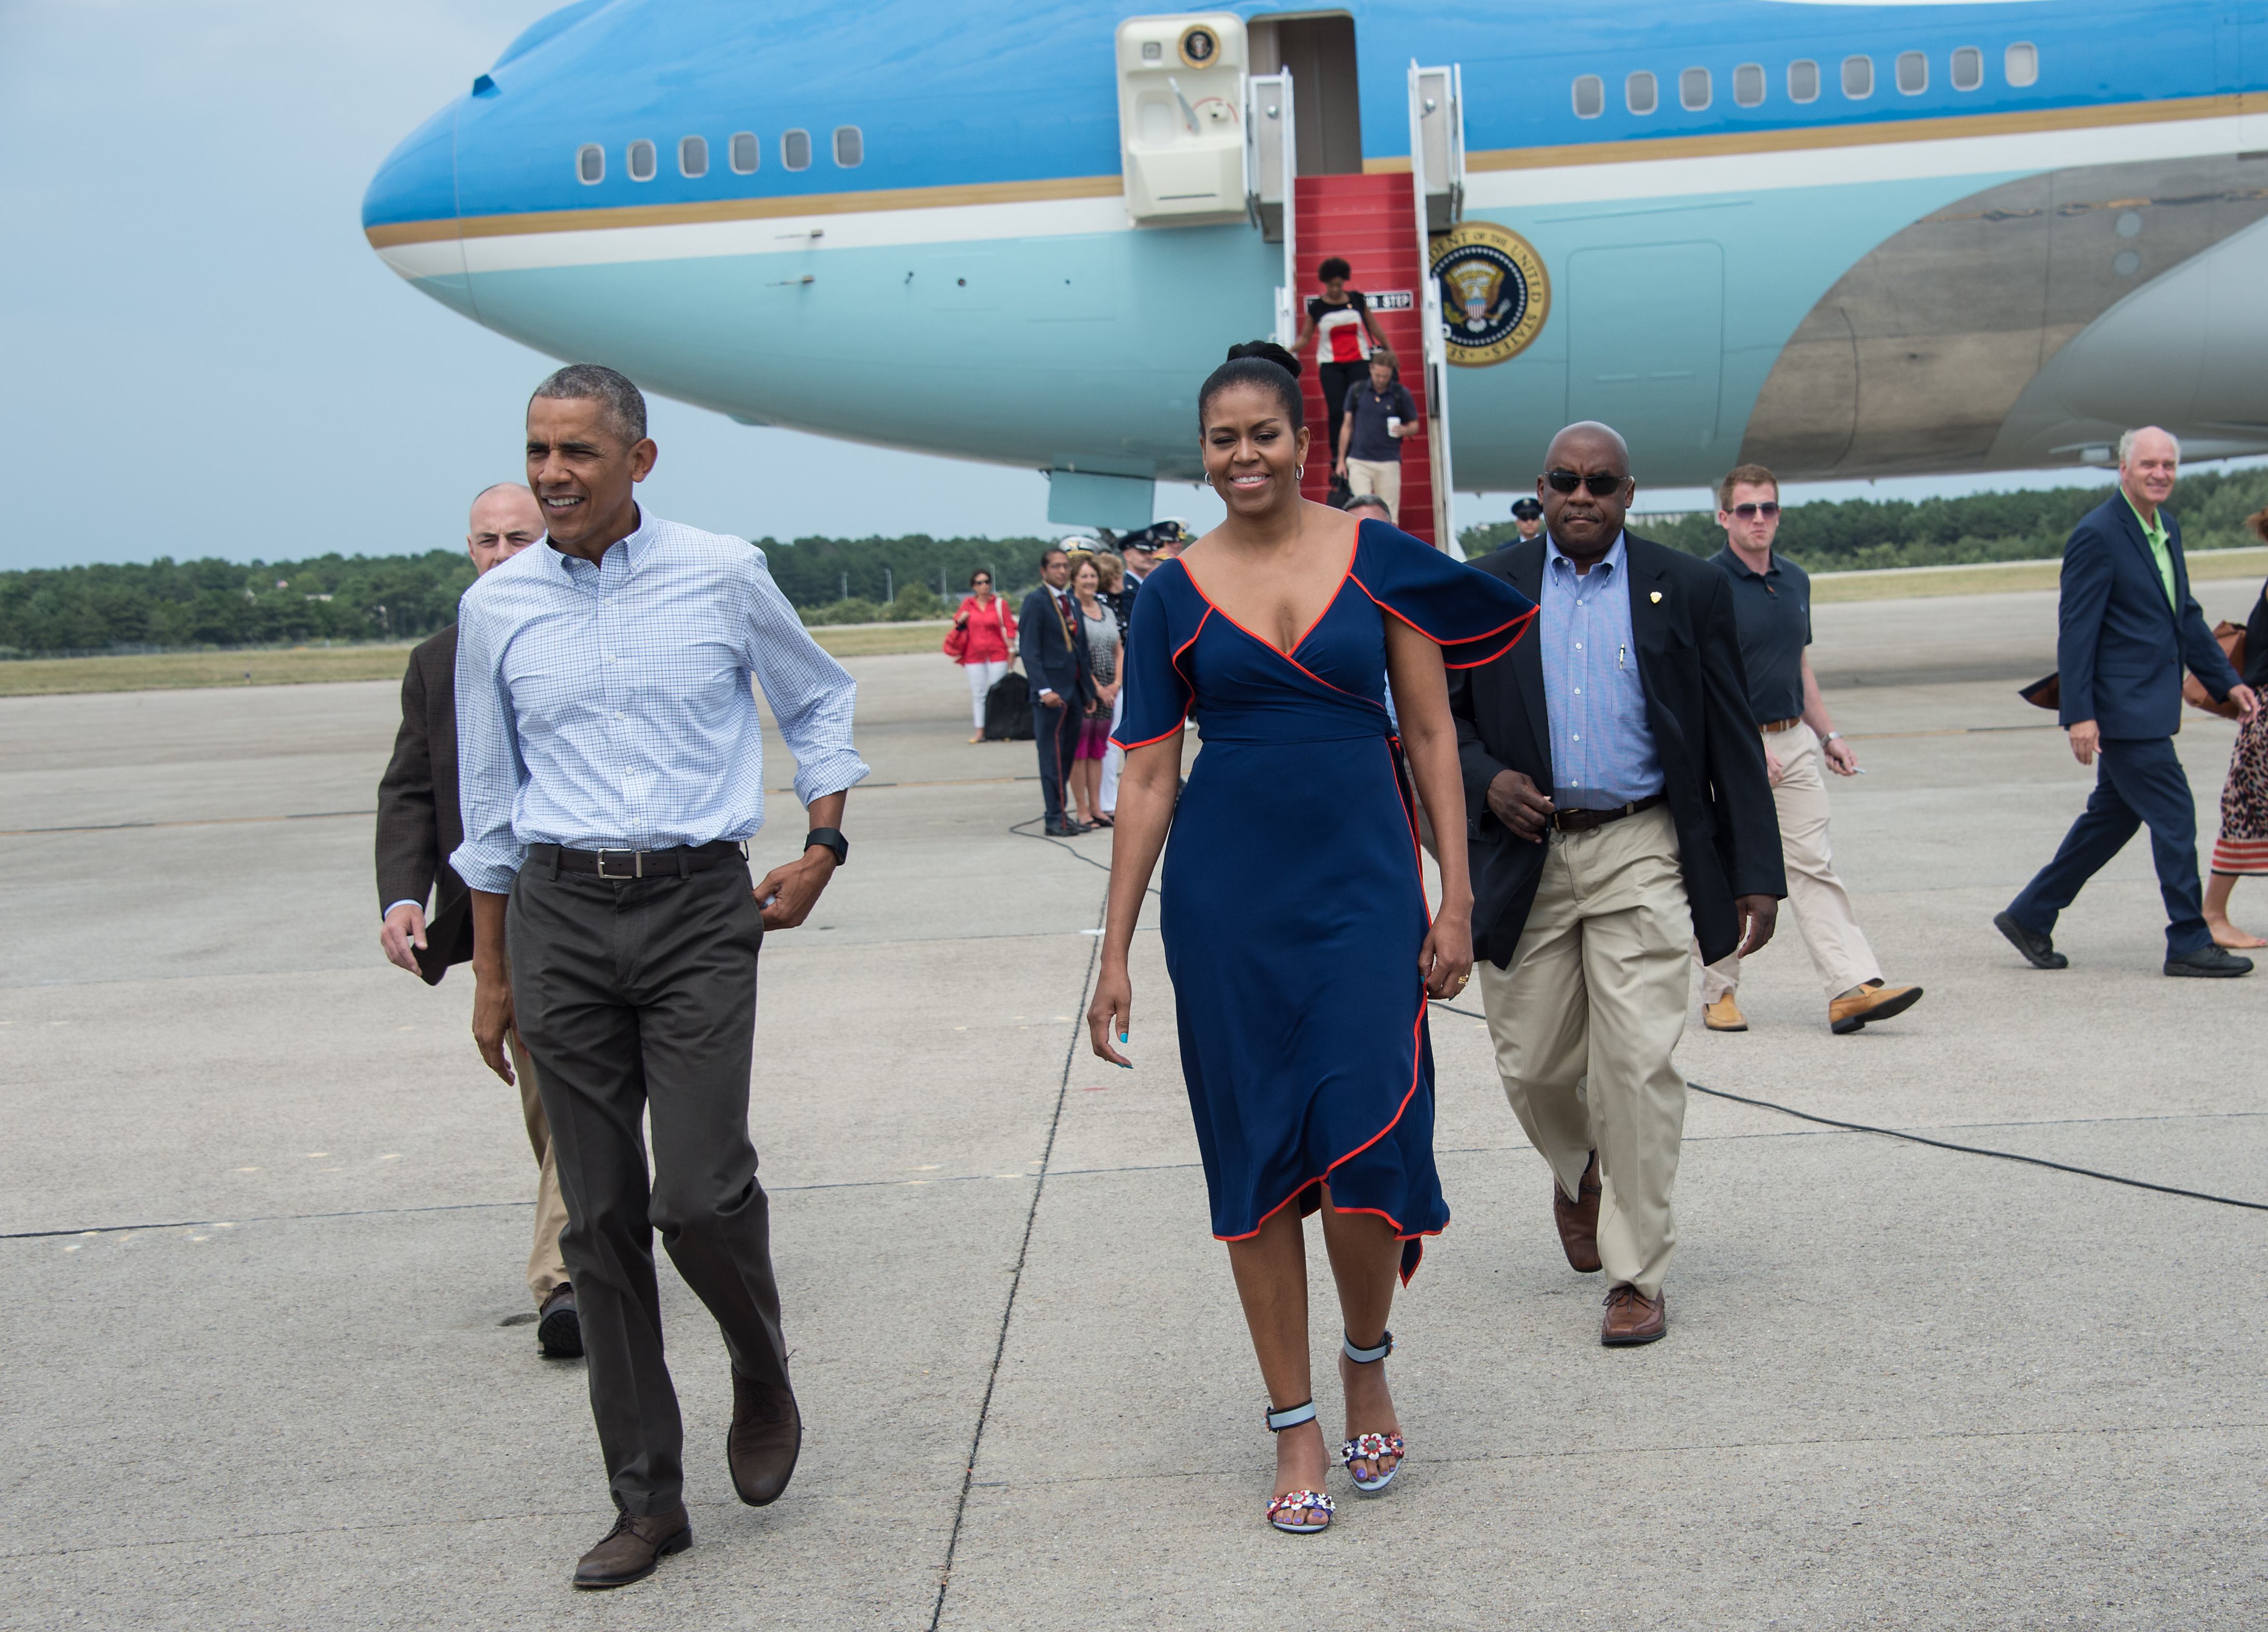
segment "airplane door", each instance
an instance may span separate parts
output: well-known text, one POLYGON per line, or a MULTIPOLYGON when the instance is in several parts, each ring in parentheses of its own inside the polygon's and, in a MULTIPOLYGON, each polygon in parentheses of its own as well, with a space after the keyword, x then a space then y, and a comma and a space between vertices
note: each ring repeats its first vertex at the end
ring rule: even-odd
POLYGON ((1248 59, 1245 24, 1231 12, 1136 18, 1121 23, 1116 33, 1116 56, 1123 177, 1129 215, 1137 224, 1190 224, 1241 218, 1245 214, 1244 82, 1248 59))
POLYGON ((1569 329, 1568 415, 1571 420, 1596 419, 1616 427, 1631 445, 1638 474, 1643 481, 1647 444, 1664 448, 1673 440, 1706 449, 1714 443, 1718 415, 1723 321, 1723 254, 1719 244, 1703 241, 1587 249, 1570 256, 1566 283, 1569 329))

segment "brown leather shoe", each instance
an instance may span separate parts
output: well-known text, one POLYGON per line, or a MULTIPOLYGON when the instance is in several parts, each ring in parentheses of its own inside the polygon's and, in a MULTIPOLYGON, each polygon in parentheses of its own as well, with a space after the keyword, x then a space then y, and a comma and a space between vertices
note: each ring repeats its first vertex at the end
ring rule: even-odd
POLYGON ((652 1518, 620 1512, 612 1530, 580 1558, 571 1581, 576 1589, 594 1590, 614 1588, 637 1582, 653 1573, 660 1556, 681 1553, 690 1547, 693 1540, 688 1514, 681 1504, 671 1513, 652 1518))
POLYGON ((1704 1005, 1705 1027, 1712 1032, 1745 1033, 1749 1028, 1744 1018, 1738 1007, 1733 993, 1728 992, 1716 1001, 1704 1005))
POLYGON ((1602 1323, 1602 1343, 1606 1346, 1633 1346, 1654 1342, 1666 1334, 1666 1293, 1649 1300, 1632 1285, 1624 1284, 1611 1288, 1605 1299, 1606 1313, 1602 1323))
POLYGON ((562 1282, 549 1291, 540 1306, 537 1332, 541 1351, 545 1357, 571 1358, 584 1355, 577 1302, 571 1283, 562 1282))
POLYGON ((1602 1194, 1596 1151, 1592 1151, 1580 1182, 1577 1200, 1568 1201, 1554 1179, 1552 1191, 1554 1219, 1568 1261, 1575 1270, 1587 1274, 1599 1271, 1602 1266, 1596 1245, 1596 1229, 1602 1194))
POLYGON ((1905 1011, 1921 998, 1924 990, 1917 986, 1889 987, 1878 981, 1852 989, 1830 1002, 1830 1031, 1836 1034, 1848 1034, 1863 1028, 1870 1020, 1886 1019, 1905 1011))
POLYGON ((747 1379, 733 1371, 734 1414, 727 1441, 728 1465, 736 1491, 745 1503, 760 1507, 776 1501, 787 1488, 799 1459, 802 1428, 799 1408, 791 1389, 747 1379))

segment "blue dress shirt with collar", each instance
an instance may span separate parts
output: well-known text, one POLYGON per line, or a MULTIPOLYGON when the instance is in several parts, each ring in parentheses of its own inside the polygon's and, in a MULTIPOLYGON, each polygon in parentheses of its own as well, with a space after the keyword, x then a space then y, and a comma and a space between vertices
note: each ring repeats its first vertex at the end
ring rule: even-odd
POLYGON ((1562 809, 1616 807, 1663 791, 1664 778, 1647 716, 1632 630, 1624 534, 1619 534, 1606 555, 1583 575, 1548 534, 1538 624, 1553 768, 1552 800, 1562 809))
POLYGON ((797 763, 795 790, 805 804, 854 785, 869 773, 851 743, 855 681, 811 637, 769 574, 762 552, 736 538, 711 534, 641 513, 639 527, 593 564, 541 541, 477 579, 461 600, 456 677, 460 798, 465 839, 451 862, 472 889, 507 893, 531 844, 650 850, 754 836, 765 817, 762 729, 750 678, 760 685, 797 763))

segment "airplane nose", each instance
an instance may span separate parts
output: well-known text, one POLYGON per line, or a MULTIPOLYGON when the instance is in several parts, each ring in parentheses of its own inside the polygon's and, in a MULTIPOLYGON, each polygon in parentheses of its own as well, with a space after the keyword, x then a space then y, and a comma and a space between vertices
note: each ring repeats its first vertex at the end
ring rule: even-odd
POLYGON ((363 224, 367 240, 395 271, 421 290, 465 314, 473 315, 456 220, 455 131, 458 109, 454 103, 430 118, 394 148, 379 167, 367 188, 363 204, 363 224))

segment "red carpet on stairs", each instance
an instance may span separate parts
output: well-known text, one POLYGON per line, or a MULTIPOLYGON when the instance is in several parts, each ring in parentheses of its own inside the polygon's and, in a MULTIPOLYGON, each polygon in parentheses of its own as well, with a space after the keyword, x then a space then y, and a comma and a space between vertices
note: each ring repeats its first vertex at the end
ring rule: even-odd
MULTIPOLYGON (((1417 401, 1426 430, 1403 440, 1399 524, 1404 531, 1437 546, 1431 483, 1431 409, 1425 399, 1420 327, 1422 277, 1410 179, 1407 174, 1340 174, 1296 178, 1295 239, 1300 262, 1299 312, 1322 290, 1314 270, 1326 257, 1343 257, 1351 267, 1351 286, 1372 298, 1398 291, 1408 298, 1405 309, 1373 312, 1379 327, 1395 354, 1403 383, 1417 401)), ((1329 423, 1311 355, 1301 357, 1307 418, 1321 456, 1309 458, 1302 487, 1307 497, 1321 502, 1329 491, 1332 451, 1322 451, 1329 423)))

